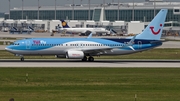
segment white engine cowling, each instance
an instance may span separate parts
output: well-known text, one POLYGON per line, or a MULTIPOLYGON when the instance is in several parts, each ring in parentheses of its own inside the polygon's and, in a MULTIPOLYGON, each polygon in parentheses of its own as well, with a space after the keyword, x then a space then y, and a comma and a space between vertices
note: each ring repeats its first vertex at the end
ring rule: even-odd
POLYGON ((66 54, 66 58, 71 59, 82 59, 84 57, 84 53, 81 51, 67 51, 66 54))

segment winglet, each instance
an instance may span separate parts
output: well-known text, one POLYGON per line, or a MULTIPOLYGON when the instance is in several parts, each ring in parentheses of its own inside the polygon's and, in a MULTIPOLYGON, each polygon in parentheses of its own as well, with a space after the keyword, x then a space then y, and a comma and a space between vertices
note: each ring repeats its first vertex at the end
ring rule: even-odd
POLYGON ((86 38, 92 38, 92 34, 94 33, 90 33, 88 37, 86 38))
POLYGON ((134 43, 134 41, 137 35, 135 35, 128 43, 126 46, 127 46, 133 50, 135 51, 135 50, 132 46, 134 43))
POLYGON ((132 46, 134 43, 134 41, 137 35, 136 35, 128 42, 127 46, 132 46))

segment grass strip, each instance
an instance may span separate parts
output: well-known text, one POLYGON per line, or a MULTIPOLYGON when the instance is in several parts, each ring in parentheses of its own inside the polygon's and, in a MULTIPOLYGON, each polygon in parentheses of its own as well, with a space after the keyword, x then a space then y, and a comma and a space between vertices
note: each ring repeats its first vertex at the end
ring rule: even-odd
POLYGON ((180 68, 0 68, 0 101, 7 101, 11 98, 13 98, 17 101, 133 101, 135 100, 134 96, 137 95, 136 101, 179 101, 180 97, 180 68))

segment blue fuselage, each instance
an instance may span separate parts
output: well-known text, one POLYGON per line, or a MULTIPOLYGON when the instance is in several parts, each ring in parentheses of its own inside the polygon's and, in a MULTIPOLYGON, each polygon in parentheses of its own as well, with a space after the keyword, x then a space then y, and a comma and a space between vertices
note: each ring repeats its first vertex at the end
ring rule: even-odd
POLYGON ((128 47, 122 47, 124 46, 131 40, 129 39, 109 38, 65 38, 34 38, 30 39, 27 39, 19 40, 13 43, 13 44, 6 47, 6 50, 14 54, 25 55, 65 55, 67 51, 80 51, 84 52, 85 55, 90 55, 94 56, 99 55, 118 55, 129 54, 146 50, 151 49, 158 46, 162 45, 162 42, 154 40, 145 40, 135 39, 134 44, 131 46, 135 49, 133 50, 128 47))

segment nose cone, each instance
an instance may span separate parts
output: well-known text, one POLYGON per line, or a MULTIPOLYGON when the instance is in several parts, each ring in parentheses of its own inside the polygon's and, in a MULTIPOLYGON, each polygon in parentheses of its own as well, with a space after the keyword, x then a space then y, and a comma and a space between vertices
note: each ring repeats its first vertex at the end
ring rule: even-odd
POLYGON ((8 46, 4 48, 6 49, 5 50, 9 51, 10 49, 8 46))
POLYGON ((12 50, 10 46, 6 46, 8 47, 5 47, 5 50, 9 51, 10 53, 12 50))

